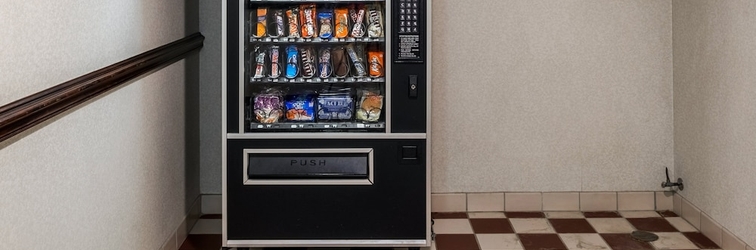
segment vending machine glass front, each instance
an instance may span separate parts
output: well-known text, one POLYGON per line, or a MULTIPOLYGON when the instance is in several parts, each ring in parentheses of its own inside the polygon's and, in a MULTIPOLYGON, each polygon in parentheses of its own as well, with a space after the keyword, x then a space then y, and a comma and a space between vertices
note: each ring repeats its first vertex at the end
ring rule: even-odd
POLYGON ((385 1, 253 1, 247 1, 245 12, 245 37, 243 93, 245 133, 274 132, 386 132, 387 103, 389 92, 387 88, 387 63, 390 59, 386 49, 385 1))

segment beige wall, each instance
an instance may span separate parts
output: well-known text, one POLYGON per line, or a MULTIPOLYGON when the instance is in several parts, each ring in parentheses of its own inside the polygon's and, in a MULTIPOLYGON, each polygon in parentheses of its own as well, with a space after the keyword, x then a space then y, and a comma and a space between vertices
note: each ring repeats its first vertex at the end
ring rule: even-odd
MULTIPOLYGON (((55 249, 158 249, 179 225, 186 213, 188 197, 197 197, 198 183, 185 161, 185 77, 187 62, 182 61, 91 102, 21 136, 0 145, 0 249, 48 248, 55 249)), ((81 0, 51 1, 33 0, 19 1, 1 0, 0 13, 0 90, 1 105, 185 36, 185 1, 124 0, 120 1, 85 1, 81 0)))
POLYGON ((658 190, 665 167, 673 168, 672 43, 671 1, 623 0, 599 1, 576 0, 564 1, 542 0, 479 0, 475 1, 435 0, 433 11, 434 94, 433 111, 433 192, 526 191, 609 191, 658 190))
POLYGON ((674 42, 674 80, 675 162, 677 175, 683 178, 686 185, 682 194, 705 213, 751 245, 756 245, 756 189, 751 184, 756 178, 756 89, 756 2, 748 0, 708 1, 686 1, 673 2, 674 42))

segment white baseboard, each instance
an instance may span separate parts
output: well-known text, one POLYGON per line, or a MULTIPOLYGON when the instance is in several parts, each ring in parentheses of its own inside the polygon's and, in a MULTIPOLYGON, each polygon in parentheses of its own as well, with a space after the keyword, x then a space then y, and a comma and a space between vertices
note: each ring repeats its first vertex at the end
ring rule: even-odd
POLYGON ((629 192, 500 192, 478 193, 431 193, 431 212, 486 212, 509 211, 619 211, 655 211, 673 210, 673 192, 659 191, 633 191, 629 192))
POLYGON ((693 204, 680 194, 676 193, 674 199, 674 210, 681 217, 687 221, 707 237, 723 249, 744 249, 753 250, 754 247, 748 245, 741 239, 719 223, 713 219, 704 211, 693 204))

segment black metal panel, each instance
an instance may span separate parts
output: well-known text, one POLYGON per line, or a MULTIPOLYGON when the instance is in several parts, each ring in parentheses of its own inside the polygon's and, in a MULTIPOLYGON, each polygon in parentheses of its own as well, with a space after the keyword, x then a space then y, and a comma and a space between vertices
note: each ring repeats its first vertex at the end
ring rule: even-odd
POLYGON ((392 54, 394 59, 392 63, 392 74, 391 78, 392 90, 391 102, 392 106, 392 133, 426 133, 428 82, 430 78, 427 74, 426 68, 428 64, 427 57, 427 44, 428 40, 426 14, 426 0, 392 0, 392 7, 392 54), (405 14, 402 14, 401 4, 418 4, 417 14, 410 13, 411 20, 407 20, 407 11, 414 11, 414 8, 404 8, 405 14), (401 28, 417 28, 417 32, 401 32, 401 28), (407 25, 406 23, 411 21, 412 25, 407 25), (418 20, 413 20, 416 14, 418 20), (401 16, 405 16, 404 21, 401 16), (405 26, 400 25, 405 22, 405 26))
POLYGON ((228 142, 227 188, 228 200, 226 216, 228 220, 228 240, 266 240, 283 239, 296 240, 321 239, 425 239, 426 231, 426 184, 425 140, 233 140, 228 142), (247 186, 243 185, 243 150, 253 148, 314 148, 372 148, 374 152, 374 184, 358 186, 343 185, 339 186, 247 186), (406 146, 417 146, 418 160, 414 162, 402 162, 402 149, 406 146))
POLYGON ((239 1, 243 0, 228 0, 227 5, 227 84, 226 90, 227 94, 227 133, 240 133, 239 122, 239 105, 238 101, 239 91, 239 58, 240 54, 239 47, 239 25, 245 21, 243 20, 239 20, 239 1))

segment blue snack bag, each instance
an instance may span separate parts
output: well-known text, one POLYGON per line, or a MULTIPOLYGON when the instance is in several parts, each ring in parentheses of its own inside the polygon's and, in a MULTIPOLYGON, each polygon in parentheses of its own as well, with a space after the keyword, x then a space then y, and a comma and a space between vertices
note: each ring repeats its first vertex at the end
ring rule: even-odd
POLYGON ((321 94, 318 98, 318 120, 350 120, 353 118, 354 110, 354 100, 352 96, 350 96, 349 91, 345 93, 329 93, 321 94))
POLYGON ((292 121, 307 121, 311 122, 315 120, 315 94, 298 94, 296 95, 287 95, 285 99, 286 115, 287 120, 292 121))

